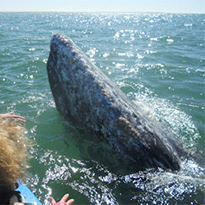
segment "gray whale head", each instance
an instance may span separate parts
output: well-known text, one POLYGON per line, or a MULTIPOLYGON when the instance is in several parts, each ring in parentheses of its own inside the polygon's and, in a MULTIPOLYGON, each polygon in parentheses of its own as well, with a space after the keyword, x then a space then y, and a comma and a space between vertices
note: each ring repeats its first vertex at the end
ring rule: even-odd
POLYGON ((180 148, 159 123, 153 121, 144 115, 140 107, 132 102, 106 75, 102 73, 100 69, 94 65, 75 43, 70 39, 62 34, 57 34, 52 37, 50 47, 50 53, 47 65, 47 71, 50 85, 57 109, 67 119, 71 119, 88 130, 103 136, 106 141, 118 152, 127 158, 138 170, 153 167, 160 167, 164 169, 180 170, 180 161, 179 152, 180 148))

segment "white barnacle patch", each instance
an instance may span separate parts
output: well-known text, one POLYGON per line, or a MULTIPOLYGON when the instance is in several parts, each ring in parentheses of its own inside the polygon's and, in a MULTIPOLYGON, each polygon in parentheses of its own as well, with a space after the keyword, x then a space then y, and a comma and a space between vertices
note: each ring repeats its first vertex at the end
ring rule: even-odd
POLYGON ((79 59, 79 61, 83 67, 84 66, 86 65, 86 61, 83 56, 79 55, 78 57, 79 59))
POLYGON ((117 121, 114 122, 115 127, 116 127, 122 131, 123 133, 128 135, 137 140, 139 139, 140 135, 137 131, 131 124, 128 120, 122 117, 119 117, 117 121))
POLYGON ((101 91, 104 96, 108 98, 110 98, 110 94, 106 89, 102 89, 101 91))

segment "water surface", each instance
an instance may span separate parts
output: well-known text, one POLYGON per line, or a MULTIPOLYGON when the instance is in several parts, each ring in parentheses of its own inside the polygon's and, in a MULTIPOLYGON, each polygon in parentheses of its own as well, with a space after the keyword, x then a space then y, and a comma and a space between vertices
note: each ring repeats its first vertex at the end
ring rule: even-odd
POLYGON ((76 204, 205 204, 204 198, 205 188, 204 155, 204 141, 205 75, 205 15, 151 14, 121 14, 57 13, 0 13, 0 108, 2 113, 13 110, 20 115, 25 116, 27 122, 26 127, 28 137, 35 141, 35 146, 29 151, 33 157, 30 161, 31 166, 27 180, 31 189, 44 204, 48 204, 48 196, 53 195, 56 199, 68 192, 75 198, 76 204), (159 170, 149 170, 138 172, 131 170, 111 148, 98 136, 94 136, 82 128, 74 126, 71 121, 66 122, 57 112, 47 79, 46 66, 49 53, 50 39, 54 33, 63 33, 72 39, 104 73, 122 89, 131 100, 141 105, 150 120, 154 119, 159 121, 174 133, 175 138, 184 148, 192 157, 182 160, 182 169, 178 172, 174 172, 159 170))

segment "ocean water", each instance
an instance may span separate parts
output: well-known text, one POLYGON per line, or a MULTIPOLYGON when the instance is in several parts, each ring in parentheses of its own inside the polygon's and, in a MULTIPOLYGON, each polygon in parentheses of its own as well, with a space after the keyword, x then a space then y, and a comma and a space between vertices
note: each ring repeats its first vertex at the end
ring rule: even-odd
POLYGON ((48 199, 50 195, 58 199, 67 192, 75 199, 76 204, 204 204, 205 180, 204 146, 205 142, 204 116, 205 112, 205 15, 171 14, 126 14, 70 13, 0 13, 0 112, 3 113, 14 110, 16 114, 23 115, 27 119, 26 128, 28 137, 33 140, 34 144, 30 151, 31 156, 30 163, 31 167, 26 176, 26 182, 42 203, 49 204, 48 199), (158 170, 148 170, 139 172, 129 169, 121 159, 100 137, 92 135, 80 126, 76 127, 69 121, 65 121, 57 112, 48 82, 46 66, 50 48, 50 39, 54 33, 63 33, 72 39, 103 72, 122 89, 131 100, 141 105, 150 120, 158 120, 172 132, 175 138, 189 154, 188 158, 182 160, 182 169, 177 172, 158 170))

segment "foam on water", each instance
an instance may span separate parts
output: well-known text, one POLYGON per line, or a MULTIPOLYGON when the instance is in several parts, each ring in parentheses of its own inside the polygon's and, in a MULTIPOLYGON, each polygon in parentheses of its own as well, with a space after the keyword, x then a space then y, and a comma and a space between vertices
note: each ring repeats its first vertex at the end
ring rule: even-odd
POLYGON ((197 147, 197 140, 201 137, 198 131, 198 130, 194 124, 191 117, 174 105, 169 101, 165 99, 161 99, 156 97, 149 98, 151 97, 142 96, 141 94, 134 94, 136 95, 136 99, 134 102, 140 106, 145 114, 145 115, 149 116, 150 120, 156 120, 162 123, 166 127, 170 130, 171 130, 175 137, 177 141, 178 141, 183 145, 184 149, 191 152, 192 151, 196 151, 197 147))

